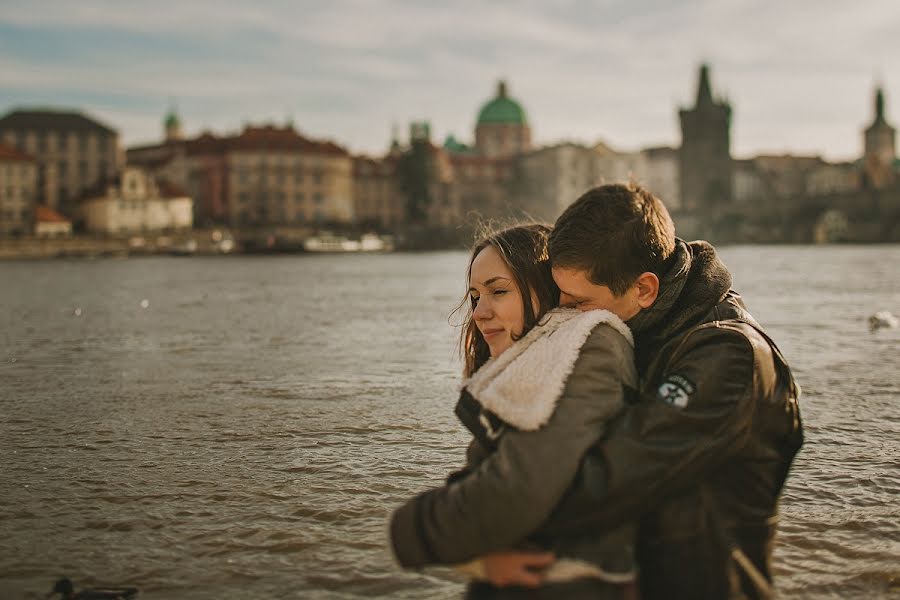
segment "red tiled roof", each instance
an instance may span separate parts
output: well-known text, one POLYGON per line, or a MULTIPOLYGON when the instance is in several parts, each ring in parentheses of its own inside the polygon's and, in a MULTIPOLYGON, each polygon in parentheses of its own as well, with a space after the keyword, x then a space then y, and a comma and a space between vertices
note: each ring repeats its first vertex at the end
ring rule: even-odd
MULTIPOLYGON (((318 154, 349 156, 349 152, 341 146, 331 141, 312 140, 301 135, 290 126, 282 128, 271 125, 263 126, 247 126, 240 134, 220 137, 206 131, 196 138, 166 142, 159 144, 130 148, 129 151, 161 150, 167 148, 174 148, 183 145, 188 155, 224 154, 230 151, 293 151, 318 154)), ((149 161, 140 161, 141 163, 150 166, 149 161)), ((158 159, 164 163, 168 160, 158 159)))
POLYGON ((291 127, 280 128, 270 125, 256 127, 252 126, 247 126, 239 136, 226 138, 227 147, 231 150, 292 150, 323 154, 342 155, 350 155, 345 149, 330 141, 314 141, 300 135, 291 127))
POLYGON ((5 160, 34 162, 34 158, 20 151, 14 147, 6 144, 0 143, 0 160, 5 160))
POLYGON ((208 132, 204 132, 199 137, 184 141, 186 152, 191 155, 206 154, 223 154, 227 149, 227 138, 219 138, 208 132))
POLYGON ((512 157, 490 157, 474 154, 451 154, 450 157, 451 163, 455 165, 464 165, 507 165, 512 163, 512 157))
POLYGON ((37 222, 46 222, 67 223, 70 221, 52 209, 46 206, 38 205, 35 209, 35 218, 37 222))
POLYGON ((187 197, 188 193, 179 186, 165 179, 159 179, 157 182, 157 187, 162 198, 178 198, 187 197))
POLYGON ((382 175, 391 174, 396 171, 398 161, 396 157, 390 155, 379 158, 374 158, 362 155, 353 156, 353 172, 354 176, 362 176, 364 166, 368 166, 370 170, 369 175, 382 175))
POLYGON ((6 130, 13 129, 22 130, 26 129, 40 131, 53 130, 76 131, 95 131, 115 135, 117 131, 79 112, 69 111, 30 109, 13 111, 0 118, 0 129, 6 130))

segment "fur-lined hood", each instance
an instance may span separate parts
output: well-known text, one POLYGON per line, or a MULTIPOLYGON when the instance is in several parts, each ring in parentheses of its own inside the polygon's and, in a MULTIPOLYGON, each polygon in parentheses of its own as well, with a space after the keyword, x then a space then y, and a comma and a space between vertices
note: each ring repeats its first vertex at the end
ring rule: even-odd
POLYGON ((485 408, 510 425, 525 431, 537 430, 548 422, 554 411, 584 344, 595 327, 603 322, 620 333, 633 348, 634 343, 630 329, 619 317, 607 310, 582 311, 561 308, 549 311, 537 325, 496 359, 490 359, 470 378, 464 381, 462 386, 485 408))

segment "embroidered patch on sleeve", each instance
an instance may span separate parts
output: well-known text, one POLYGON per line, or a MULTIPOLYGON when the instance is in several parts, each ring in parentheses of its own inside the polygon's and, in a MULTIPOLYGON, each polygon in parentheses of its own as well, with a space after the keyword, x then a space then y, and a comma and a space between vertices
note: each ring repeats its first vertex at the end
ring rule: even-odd
POLYGON ((673 374, 668 376, 658 389, 657 395, 660 400, 677 408, 683 409, 689 404, 691 396, 695 391, 695 387, 693 383, 685 377, 677 374, 673 374))

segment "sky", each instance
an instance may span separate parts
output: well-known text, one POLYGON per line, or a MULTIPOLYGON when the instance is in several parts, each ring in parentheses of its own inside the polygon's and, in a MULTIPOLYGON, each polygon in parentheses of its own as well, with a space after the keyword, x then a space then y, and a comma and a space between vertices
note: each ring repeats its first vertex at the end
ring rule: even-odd
POLYGON ((893 0, 622 0, 348 0, 298 1, 156 0, 149 2, 86 0, 0 0, 0 114, 21 106, 78 109, 117 129, 125 146, 159 141, 165 113, 174 105, 189 137, 208 129, 219 134, 238 132, 245 124, 292 124, 306 136, 335 141, 354 153, 379 154, 387 150, 395 126, 404 142, 411 120, 429 120, 434 141, 440 143, 448 133, 471 143, 479 108, 495 94, 498 79, 506 79, 510 95, 523 104, 537 145, 571 141, 590 144, 600 141, 622 151, 681 143, 677 108, 693 104, 699 64, 709 63, 714 94, 728 98, 732 105, 732 155, 739 157, 776 153, 817 154, 834 161, 857 158, 862 152, 862 129, 873 120, 875 86, 884 86, 888 121, 900 124, 900 3, 893 0))

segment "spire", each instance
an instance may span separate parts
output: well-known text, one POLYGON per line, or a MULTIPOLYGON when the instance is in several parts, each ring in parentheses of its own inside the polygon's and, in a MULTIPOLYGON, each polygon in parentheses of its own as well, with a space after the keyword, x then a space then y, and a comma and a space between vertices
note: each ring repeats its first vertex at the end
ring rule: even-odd
POLYGON ((391 140, 389 148, 389 154, 393 155, 398 153, 401 151, 401 147, 399 139, 399 128, 398 123, 394 122, 391 127, 391 140))
POLYGON ((709 68, 707 64, 702 64, 700 70, 700 74, 696 102, 696 107, 711 105, 713 102, 709 78, 709 68))
POLYGON ((164 133, 166 141, 174 141, 182 139, 181 125, 181 121, 178 115, 174 101, 170 105, 170 109, 167 113, 164 119, 164 133))
POLYGON ((878 87, 876 92, 875 103, 875 123, 885 123, 884 108, 884 99, 882 87, 878 87))
POLYGON ((500 98, 505 98, 507 95, 507 86, 505 80, 500 80, 498 83, 498 89, 497 96, 500 98))

